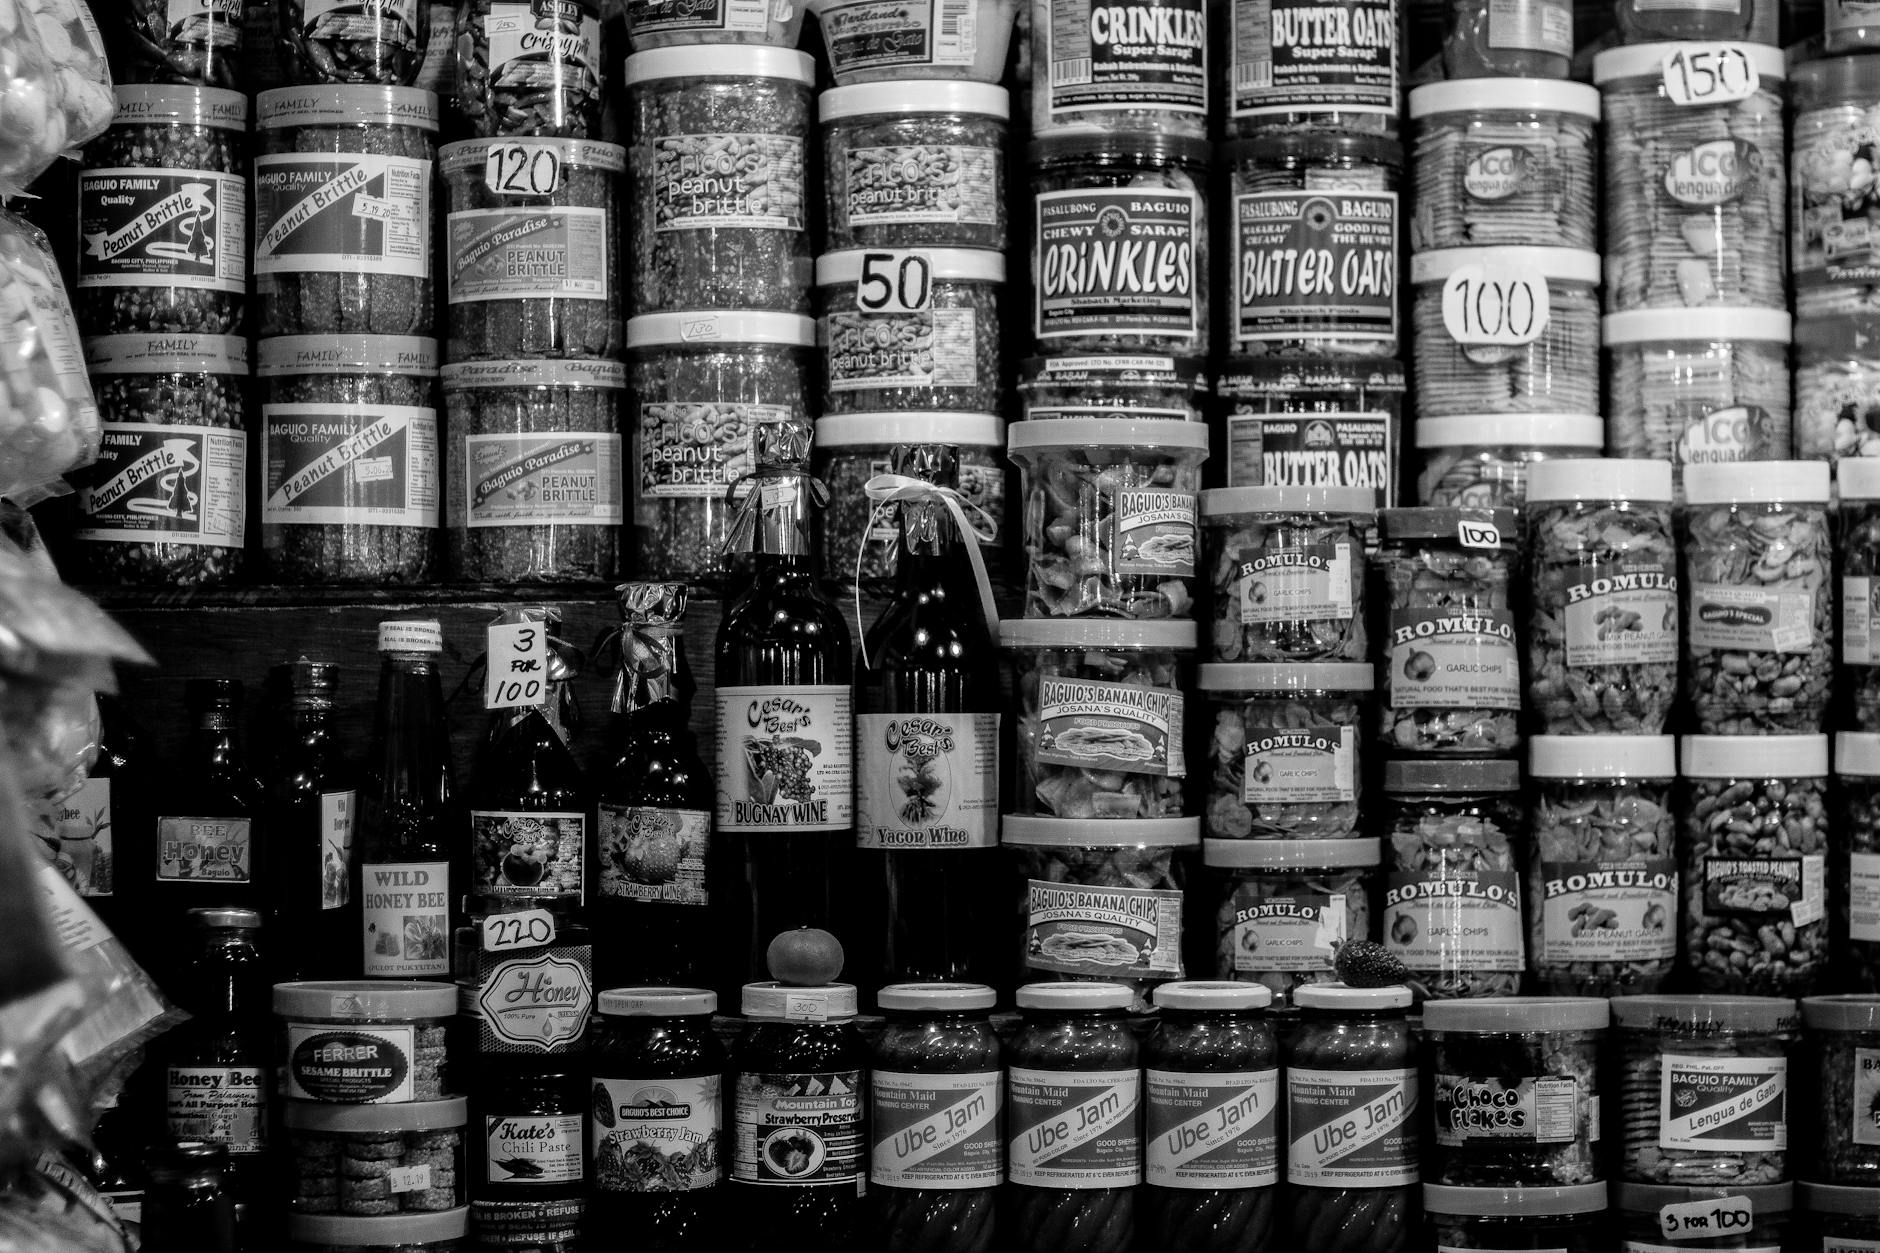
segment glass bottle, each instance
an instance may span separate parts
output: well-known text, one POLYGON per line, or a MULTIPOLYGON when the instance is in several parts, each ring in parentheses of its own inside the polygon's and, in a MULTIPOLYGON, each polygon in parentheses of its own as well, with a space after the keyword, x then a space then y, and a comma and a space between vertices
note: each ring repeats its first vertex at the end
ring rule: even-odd
POLYGON ((117 698, 99 694, 100 732, 98 754, 81 789, 62 803, 59 828, 60 860, 70 862, 73 887, 144 964, 151 965, 162 928, 149 925, 142 913, 144 902, 133 888, 139 869, 154 862, 155 821, 151 803, 156 794, 145 752, 146 738, 117 698))
MULTIPOLYGON (((882 936, 879 981, 989 981, 995 976, 997 943, 1009 905, 999 888, 998 775, 1001 692, 997 653, 963 537, 940 497, 901 501, 892 601, 866 636, 858 688, 856 826, 867 899, 880 901, 872 933, 882 936)), ((892 449, 893 473, 933 484, 936 492, 954 490, 958 477, 958 448, 944 445, 903 445, 892 449)))
POLYGON ((473 1200, 540 1202, 581 1199, 585 1189, 587 1160, 583 1140, 588 1082, 582 1075, 570 1073, 519 1073, 504 1065, 505 1059, 486 1059, 473 1082, 473 1200))
POLYGON ((724 612, 715 646, 718 828, 742 861, 742 890, 731 894, 742 916, 725 924, 743 941, 745 970, 754 976, 764 971, 763 955, 771 936, 801 926, 821 927, 843 935, 851 918, 836 911, 843 852, 853 841, 853 664, 850 634, 841 614, 820 589, 810 554, 812 498, 822 490, 807 473, 808 435, 788 425, 757 425, 752 432, 757 469, 732 537, 753 551, 750 581, 724 612))
POLYGON ((333 728, 339 669, 334 663, 304 658, 275 666, 269 676, 279 718, 266 810, 276 872, 270 918, 282 936, 292 936, 293 942, 268 946, 273 982, 348 978, 354 974, 356 910, 351 893, 358 794, 352 768, 344 760, 333 728))
POLYGON ((719 973, 719 929, 708 914, 718 865, 711 846, 715 790, 688 722, 695 688, 684 650, 681 624, 688 600, 685 583, 626 583, 618 589, 622 625, 613 710, 616 716, 611 764, 599 785, 594 904, 601 986, 710 983, 719 973))
POLYGON ((142 1206, 140 1253, 236 1253, 236 1220, 234 1200, 224 1186, 228 1158, 223 1145, 192 1141, 153 1148, 145 1162, 149 1181, 142 1206))
POLYGON ((240 735, 243 689, 240 681, 228 679, 191 679, 185 686, 185 700, 192 727, 179 767, 161 790, 154 871, 157 889, 157 925, 166 928, 182 922, 185 910, 196 907, 266 908, 266 867, 263 831, 264 790, 248 766, 240 735))
POLYGON ((379 645, 382 663, 373 741, 361 795, 360 878, 364 977, 431 979, 450 974, 451 841, 453 796, 451 759, 438 664, 442 649, 442 628, 436 620, 393 621, 380 624, 379 645))

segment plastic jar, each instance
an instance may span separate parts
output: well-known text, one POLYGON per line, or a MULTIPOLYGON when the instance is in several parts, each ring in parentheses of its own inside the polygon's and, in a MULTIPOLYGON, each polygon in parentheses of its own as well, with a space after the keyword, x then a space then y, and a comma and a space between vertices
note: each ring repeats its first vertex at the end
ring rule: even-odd
POLYGON ((1840 955, 1842 985, 1863 992, 1880 991, 1880 734, 1869 732, 1840 732, 1834 743, 1836 822, 1830 833, 1830 872, 1828 878, 1833 925, 1833 948, 1840 955))
POLYGON ((789 424, 807 432, 817 361, 814 321, 802 315, 752 311, 699 311, 638 316, 627 323, 629 424, 637 485, 633 495, 633 568, 639 577, 714 584, 724 577, 721 561, 735 509, 728 502, 730 486, 755 470, 751 431, 762 424, 789 424))
POLYGON ((625 368, 614 362, 535 360, 464 363, 445 366, 442 372, 447 411, 446 571, 451 579, 474 582, 599 581, 615 577, 624 488, 619 421, 625 368))
POLYGON ((1681 756, 1686 789, 1681 842, 1686 933, 1684 960, 1698 987, 1706 991, 1794 996, 1815 991, 1825 976, 1830 947, 1825 874, 1830 824, 1827 810, 1828 742, 1826 735, 1763 735, 1693 735, 1684 738, 1681 756))
POLYGON ((1686 464, 1786 459, 1790 445, 1790 381, 1788 364, 1791 324, 1788 314, 1765 309, 1702 308, 1671 311, 1637 311, 1606 316, 1603 327, 1611 371, 1610 447, 1615 456, 1668 460, 1681 469, 1686 464))
POLYGON ((1215 620, 1212 656, 1219 661, 1362 662, 1369 659, 1364 590, 1364 545, 1375 518, 1375 491, 1362 487, 1261 487, 1210 490, 1201 494, 1201 514, 1215 620))
POLYGON ((751 0, 707 0, 703 3, 680 3, 676 0, 630 0, 624 5, 627 34, 635 51, 672 47, 718 44, 754 44, 794 50, 798 43, 805 15, 812 6, 792 0, 780 4, 756 3, 751 0))
POLYGON ((1221 321, 1228 323, 1229 351, 1250 356, 1319 354, 1394 357, 1398 355, 1399 181, 1404 156, 1397 142, 1377 136, 1291 133, 1223 144, 1216 159, 1229 165, 1231 249, 1221 321))
MULTIPOLYGON (((166 8, 146 12, 141 6, 123 5, 107 10, 104 40, 111 53, 108 75, 119 83, 187 83, 240 89, 247 74, 245 59, 259 59, 265 50, 251 45, 244 49, 243 7, 200 7, 172 21, 166 8)), ((72 11, 94 41, 100 33, 88 8, 76 5, 72 11)), ((272 37, 273 14, 264 10, 268 37, 272 37)), ((72 67, 86 74, 83 64, 72 67)))
POLYGON ((719 1000, 714 992, 695 988, 639 987, 600 992, 590 1065, 595 1095, 588 1129, 590 1213, 600 1223, 649 1223, 675 1238, 698 1237, 714 1229, 704 1211, 714 1203, 726 1175, 723 1080, 727 1055, 711 1023, 719 1000), (672 1170, 675 1180, 662 1180, 663 1167, 672 1170))
MULTIPOLYGON (((1584 84, 1534 78, 1466 77, 1459 81, 1427 84, 1409 92, 1409 115, 1417 127, 1410 166, 1415 182, 1416 213, 1410 224, 1413 251, 1547 242, 1563 248, 1593 250, 1598 248, 1597 153, 1595 138, 1600 111, 1598 92, 1584 84)), ((1513 10, 1523 17, 1567 13, 1566 30, 1571 31, 1570 8, 1549 2, 1513 10)), ((1459 0, 1453 7, 1479 14, 1489 7, 1477 0, 1459 0)))
MULTIPOLYGON (((1423 1184, 1423 1207, 1436 1249, 1492 1250, 1509 1252, 1550 1250, 1559 1253, 1609 1253, 1613 1246, 1607 1218, 1608 1190, 1604 1182, 1562 1186, 1487 1188, 1423 1184)), ((1630 1245, 1624 1253, 1639 1253, 1630 1245)))
POLYGON ((1416 410, 1421 418, 1515 412, 1592 413, 1600 411, 1598 284, 1601 264, 1597 253, 1553 248, 1501 247, 1454 249, 1422 253, 1411 258, 1416 410))
POLYGON ((434 94, 410 87, 336 84, 265 91, 257 97, 257 148, 253 164, 254 226, 253 264, 260 336, 315 334, 432 335, 435 321, 432 262, 433 186, 438 109, 434 94))
POLYGON ((1415 422, 1415 443, 1422 452, 1417 491, 1418 504, 1435 507, 1520 509, 1525 505, 1531 465, 1554 459, 1599 458, 1605 443, 1605 421, 1596 415, 1485 414, 1426 419, 1415 422))
POLYGON ((1830 1253, 1852 1253, 1880 1240, 1880 1193, 1870 1187, 1851 1187, 1806 1182, 1795 1184, 1799 1205, 1805 1216, 1802 1242, 1793 1244, 1792 1248, 1830 1253))
POLYGON ((274 985, 271 1004, 283 1027, 282 1094, 292 1100, 358 1105, 438 1101, 454 1094, 455 1085, 447 1074, 445 1025, 457 1009, 457 990, 452 984, 413 981, 287 982, 274 985))
POLYGON ((1837 485, 1840 495, 1839 538, 1842 579, 1840 588, 1841 628, 1840 674, 1844 686, 1851 686, 1852 726, 1861 731, 1880 732, 1880 610, 1875 590, 1880 588, 1880 461, 1860 458, 1840 464, 1837 485))
POLYGON ((1273 998, 1266 988, 1236 983, 1185 982, 1161 986, 1154 997, 1160 1020, 1141 1050, 1145 1076, 1144 1132, 1145 1186, 1140 1196, 1142 1231, 1155 1233, 1163 1246, 1205 1253, 1234 1253, 1267 1246, 1274 1236, 1279 1173, 1277 1111, 1280 1085, 1278 1045, 1262 1013, 1273 998))
MULTIPOLYGON (((1843 995, 1805 997, 1800 1003, 1803 1031, 1801 1068, 1815 1085, 1808 1123, 1814 1135, 1797 1137, 1807 1159, 1802 1172, 1823 1183, 1872 1187, 1880 1177, 1880 1118, 1876 1118, 1875 1097, 1880 1088, 1880 996, 1843 995)), ((1880 1207, 1870 1204, 1866 1212, 1880 1219, 1880 1207)))
POLYGON ((1794 1253, 1786 1235, 1789 1229, 1793 1187, 1788 1183, 1759 1185, 1671 1186, 1627 1182, 1615 1185, 1612 1191, 1625 1253, 1650 1253, 1669 1248, 1683 1250, 1737 1250, 1743 1253, 1794 1253), (1665 1224, 1668 1213, 1677 1220, 1676 1244, 1666 1244, 1665 1224), (1708 1228, 1711 1222, 1731 1224, 1728 1234, 1710 1234, 1708 1228), (1705 1227, 1699 1228, 1694 1220, 1701 1216, 1705 1227))
POLYGON ((105 439, 90 464, 70 474, 76 492, 75 563, 83 577, 101 584, 205 588, 225 582, 242 569, 248 504, 244 395, 250 370, 246 338, 215 335, 158 337, 123 335, 85 339, 84 366, 90 373, 105 439), (175 472, 144 476, 134 483, 130 471, 150 458, 152 466, 170 458, 175 472))
POLYGON ((1004 78, 1009 46, 1021 0, 973 0, 955 7, 909 6, 897 0, 812 0, 835 82, 841 85, 886 81, 953 79, 996 85, 1004 78))
POLYGON ((1198 541, 1197 520, 1201 465, 1208 455, 1208 432, 1198 424, 1106 419, 1014 423, 1007 431, 1007 449, 1020 468, 1024 507, 1024 546, 1028 556, 1026 616, 1040 618, 1090 616, 1148 619, 1192 617, 1198 541))
POLYGON ((1775 1183, 1788 1177, 1789 1056, 1798 1023, 1794 1001, 1779 998, 1705 995, 1615 997, 1610 1004, 1622 1051, 1624 1082, 1620 1085, 1621 1176, 1626 1182, 1728 1185, 1775 1183), (1741 1119, 1724 1124, 1717 1111, 1753 1093, 1755 1106, 1741 1119))
POLYGON ((1381 577, 1373 589, 1387 597, 1380 616, 1387 629, 1380 666, 1379 740, 1399 754, 1489 756, 1512 753, 1519 743, 1518 717, 1522 697, 1513 596, 1519 532, 1517 515, 1510 509, 1402 508, 1379 511, 1382 546, 1373 565, 1381 577))
POLYGON ((1365 706, 1374 683, 1374 671, 1367 662, 1288 664, 1210 664, 1199 667, 1196 686, 1213 707, 1206 831, 1212 839, 1299 840, 1346 839, 1358 835, 1365 706))
POLYGON ((1426 1174, 1432 1183, 1465 1187, 1542 1188, 1587 1184, 1601 1179, 1598 1057, 1610 1015, 1605 998, 1497 997, 1427 1003, 1423 1012, 1423 1036, 1432 1087, 1433 1151, 1426 1157, 1426 1174))
POLYGON ((1603 734, 1649 736, 1662 733, 1676 697, 1679 653, 1678 554, 1672 523, 1671 466, 1663 460, 1597 460, 1538 463, 1531 472, 1527 499, 1527 666, 1529 705, 1539 713, 1541 730, 1551 735, 1603 734))
POLYGON ((1078 419, 1082 418, 1145 419, 1200 422, 1203 418, 1201 407, 1209 383, 1198 362, 1163 356, 1102 355, 1028 358, 1023 364, 1019 384, 1025 420, 1078 419))
MULTIPOLYGON (((1008 240, 1006 154, 1010 109, 1008 93, 1001 87, 971 82, 937 82, 912 91, 902 82, 834 88, 821 94, 817 106, 823 137, 827 244, 831 250, 855 248, 1006 248, 1008 240)), ((857 0, 832 11, 888 9, 882 0, 857 0)))
POLYGON ((850 250, 822 255, 816 264, 824 369, 823 414, 830 415, 866 412, 927 410, 976 413, 999 413, 1002 397, 1000 304, 1005 281, 1004 257, 989 250, 936 249, 893 252, 850 250))
POLYGON ((1396 136, 1400 111, 1404 54, 1399 35, 1400 18, 1397 0, 1358 0, 1347 8, 1349 26, 1311 20, 1318 5, 1300 0, 1234 0, 1228 6, 1227 56, 1221 59, 1220 99, 1228 135, 1239 136, 1306 130, 1396 136))
POLYGON ((1671 736, 1543 735, 1529 739, 1529 772, 1533 797, 1528 886, 1528 935, 1530 960, 1538 990, 1551 995, 1606 996, 1656 992, 1673 970, 1676 959, 1679 879, 1673 787, 1677 775, 1675 742, 1671 736))
POLYGON ((1129 13, 1093 0, 1031 0, 1032 134, 1037 137, 1074 136, 1084 141, 1126 130, 1203 138, 1208 134, 1209 106, 1207 7, 1201 0, 1154 0, 1139 10, 1145 20, 1131 21, 1129 13))
POLYGON ((327 1105, 294 1101, 286 1103, 282 1115, 294 1164, 292 1210, 301 1213, 372 1216, 449 1210, 467 1203, 468 1187, 465 1153, 465 1129, 469 1120, 467 1100, 459 1099, 391 1105, 327 1105))
POLYGON ((455 42, 454 81, 457 111, 471 135, 481 137, 554 137, 596 141, 602 133, 603 75, 602 14, 603 0, 558 0, 547 21, 542 10, 515 6, 514 0, 472 0, 462 8, 463 17, 455 42), (546 26, 553 37, 543 37, 546 26))
POLYGON ((1003 1084, 1000 1041, 988 1016, 998 997, 991 987, 977 984, 909 983, 881 988, 876 1001, 889 1021, 872 1046, 870 1081, 871 1138, 870 1187, 877 1189, 878 1231, 886 1247, 922 1244, 924 1230, 946 1230, 948 1247, 958 1253, 990 1253, 996 1238, 996 1200, 1004 1177, 1005 1145, 1001 1135, 1003 1084))
POLYGON ((1318 839, 1205 840, 1202 858, 1218 891, 1214 974, 1218 978, 1262 985, 1282 1004, 1290 1003, 1297 988, 1336 981, 1333 965, 1335 944, 1373 939, 1371 899, 1378 886, 1380 853, 1377 839, 1318 839))
POLYGON ((468 1208, 436 1214, 418 1214, 365 1218, 296 1214, 287 1216, 287 1236, 290 1247, 298 1253, 366 1253, 381 1249, 394 1253, 468 1253, 468 1208))
MULTIPOLYGON (((1181 359, 1204 360, 1210 351, 1208 170, 1212 151, 1205 141, 1172 133, 1120 133, 1036 140, 1027 150, 1032 196, 1033 352, 1040 354, 1164 354, 1181 359)), ((1089 0, 1035 0, 1040 4, 1088 4, 1089 0)))
MULTIPOLYGON (((337 11, 330 0, 280 0, 272 6, 287 83, 413 84, 424 67, 432 13, 436 6, 419 0, 394 0, 368 13, 337 11)), ((449 31, 438 31, 437 36, 447 38, 449 31)), ((260 56, 259 49, 249 48, 247 52, 260 56)))
POLYGON ((1870 210, 1880 205, 1872 180, 1873 152, 1870 136, 1880 117, 1880 61, 1871 56, 1854 56, 1796 65, 1793 95, 1795 109, 1790 152, 1792 183, 1791 258, 1795 284, 1795 312, 1802 318, 1854 314, 1880 307, 1880 250, 1870 240, 1870 210))
POLYGON ((117 112, 109 130, 84 149, 77 185, 77 316, 86 335, 130 333, 219 335, 242 332, 248 275, 247 98, 239 92, 208 87, 131 85, 116 87, 117 112))
POLYGON ((1796 457, 1829 460, 1838 464, 1846 460, 1880 457, 1880 316, 1853 314, 1797 322, 1794 333, 1795 354, 1793 432, 1796 457))
POLYGON ((1748 44, 1716 44, 1704 49, 1719 83, 1756 84, 1746 95, 1725 89, 1692 98, 1685 86, 1694 50, 1671 44, 1650 43, 1607 50, 1594 58, 1594 78, 1603 98, 1606 310, 1720 305, 1785 310, 1784 225, 1786 212, 1782 91, 1786 59, 1779 48, 1748 44))
POLYGON ((1822 462, 1749 461, 1686 467, 1685 571, 1686 689, 1697 732, 1708 735, 1746 735, 1819 731, 1826 715, 1834 663, 1832 585, 1833 550, 1828 526, 1829 468, 1822 462))
POLYGON ((1616 22, 1623 43, 1637 44, 1655 40, 1744 40, 1754 44, 1775 45, 1778 38, 1778 5, 1767 0, 1670 0, 1620 0, 1616 7, 1616 22))
POLYGON ((1406 388, 1402 364, 1381 358, 1261 357, 1229 361, 1216 383, 1215 442, 1226 451, 1218 460, 1226 487, 1363 487, 1372 490, 1375 506, 1396 505, 1400 488, 1398 465, 1402 447, 1401 415, 1406 388))
POLYGON ((1331 982, 1299 988, 1294 996, 1303 1018, 1285 1043, 1285 1074, 1288 1128, 1286 1229, 1315 1253, 1406 1253, 1416 1246, 1419 1084, 1415 1049, 1405 1015, 1412 993, 1403 986, 1359 989, 1331 982))
POLYGON ((437 401, 438 353, 435 340, 412 337, 342 336, 285 336, 261 340, 258 374, 264 399, 260 408, 261 540, 271 574, 285 584, 318 585, 341 582, 420 584, 436 578, 441 489, 437 401))
POLYGON ((1008 1181, 1004 1233, 1012 1253, 1050 1253, 1074 1247, 1082 1253, 1126 1253, 1134 1247, 1136 1187, 1143 1181, 1140 1049, 1124 1015, 1134 999, 1129 988, 1110 983, 1030 984, 1018 988, 1015 999, 1024 1019, 1007 1052, 1008 1181))
POLYGON ((1199 846, 1199 822, 1194 819, 1084 822, 1007 815, 1002 824, 1002 842, 1011 849, 1023 892, 1022 975, 1028 979, 1065 982, 1096 980, 1125 985, 1132 993, 1131 1009, 1146 1013, 1154 985, 1186 977, 1182 927, 1188 854, 1199 846))
POLYGON ((1476 81, 1506 78, 1566 79, 1575 50, 1573 5, 1565 0, 1541 0, 1516 7, 1495 4, 1490 0, 1449 0, 1442 55, 1443 72, 1447 79, 1476 81))
POLYGON ((1409 985, 1419 1002, 1461 997, 1508 996, 1518 992, 1526 964, 1521 896, 1527 827, 1518 763, 1511 761, 1423 761, 1387 760, 1382 777, 1387 813, 1383 826, 1387 872, 1382 941, 1410 970, 1409 985))
MULTIPOLYGON (((480 1059, 500 1055, 509 1063, 525 1059, 539 1070, 548 1065, 568 1065, 585 1054, 594 1000, 592 939, 587 924, 576 917, 581 898, 576 894, 555 896, 551 880, 536 887, 541 895, 503 896, 489 884, 465 901, 466 922, 455 930, 452 967, 458 984, 460 1022, 480 1059)), ((550 856, 558 859, 551 837, 550 856)))
POLYGON ((991 414, 922 412, 845 414, 817 421, 814 442, 818 478, 828 487, 830 498, 819 519, 824 578, 845 590, 856 585, 859 554, 860 588, 869 595, 882 596, 890 593, 899 543, 896 508, 881 511, 864 489, 871 478, 891 472, 891 454, 896 445, 941 444, 958 448, 958 494, 968 506, 967 517, 992 526, 989 537, 979 537, 982 556, 996 584, 1005 534, 1005 469, 1001 453, 1005 441, 1006 423, 991 414))
POLYGON ((763 309, 809 313, 812 242, 807 226, 806 196, 813 186, 807 166, 814 64, 806 53, 760 46, 667 47, 631 55, 625 67, 630 125, 628 226, 633 314, 696 309, 763 309))

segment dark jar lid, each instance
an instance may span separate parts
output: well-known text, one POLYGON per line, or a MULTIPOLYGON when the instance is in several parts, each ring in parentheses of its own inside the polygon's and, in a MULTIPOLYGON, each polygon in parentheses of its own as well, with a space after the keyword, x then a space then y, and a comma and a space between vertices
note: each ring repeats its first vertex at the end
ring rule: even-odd
POLYGON ((1133 167, 1175 164, 1200 168, 1209 164, 1213 147, 1206 141, 1196 137, 1145 131, 1114 133, 1100 136, 1068 135, 1033 140, 1027 147, 1027 159, 1034 172, 1067 165, 1087 165, 1101 167, 1133 167))
POLYGON ((1288 166, 1332 163, 1383 166, 1395 171, 1402 169, 1404 158, 1402 144, 1382 136, 1305 131, 1295 131, 1267 136, 1232 141, 1221 146, 1222 163, 1238 166, 1242 164, 1288 166))

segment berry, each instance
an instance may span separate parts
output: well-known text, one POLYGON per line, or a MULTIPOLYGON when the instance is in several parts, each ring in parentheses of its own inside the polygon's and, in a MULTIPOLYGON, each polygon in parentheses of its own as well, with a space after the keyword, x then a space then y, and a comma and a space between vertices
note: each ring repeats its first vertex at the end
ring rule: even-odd
POLYGON ((1348 941, 1338 946, 1334 960, 1334 968, 1340 979, 1348 986, 1356 988, 1376 988, 1407 983, 1409 973, 1404 964, 1381 944, 1373 941, 1348 941))

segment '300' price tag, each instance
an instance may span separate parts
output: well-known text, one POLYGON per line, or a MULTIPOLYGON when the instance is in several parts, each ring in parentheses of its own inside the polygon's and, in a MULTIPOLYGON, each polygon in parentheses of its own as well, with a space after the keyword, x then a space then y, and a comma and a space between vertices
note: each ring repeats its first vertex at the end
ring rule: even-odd
POLYGON ((856 287, 856 304, 865 314, 895 314, 924 312, 932 307, 932 263, 930 254, 922 251, 868 251, 863 254, 860 274, 856 287))
POLYGON ((1662 61, 1662 83, 1667 97, 1677 106, 1694 106, 1725 104, 1745 99, 1759 91, 1760 75, 1745 45, 1725 43, 1716 45, 1678 44, 1662 61))
POLYGON ((1550 317, 1550 295, 1546 277, 1532 266, 1520 262, 1491 262, 1460 265, 1446 280, 1442 293, 1442 313, 1445 329, 1453 341, 1464 346, 1521 346, 1533 343, 1546 330, 1550 317))

